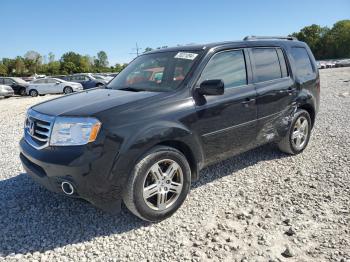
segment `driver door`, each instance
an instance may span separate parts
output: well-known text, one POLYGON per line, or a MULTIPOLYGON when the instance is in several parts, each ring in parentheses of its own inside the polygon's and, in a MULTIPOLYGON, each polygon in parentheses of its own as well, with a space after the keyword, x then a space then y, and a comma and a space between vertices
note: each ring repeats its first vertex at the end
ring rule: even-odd
POLYGON ((197 84, 197 87, 205 80, 219 79, 223 81, 225 86, 224 95, 204 96, 200 101, 196 100, 196 113, 198 118, 195 128, 201 137, 204 151, 207 162, 214 162, 226 158, 231 155, 245 151, 253 147, 255 143, 257 123, 257 107, 255 103, 256 96, 256 92, 253 84, 249 83, 246 62, 246 55, 243 49, 236 49, 221 52, 214 54, 204 69, 197 84))

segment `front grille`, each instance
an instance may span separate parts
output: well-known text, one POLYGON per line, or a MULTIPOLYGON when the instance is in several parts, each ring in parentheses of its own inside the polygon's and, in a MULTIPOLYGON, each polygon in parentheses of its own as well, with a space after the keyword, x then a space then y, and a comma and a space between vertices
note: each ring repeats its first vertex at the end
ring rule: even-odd
POLYGON ((55 117, 39 113, 29 108, 25 122, 24 132, 26 141, 35 148, 40 149, 48 146, 52 128, 54 121, 55 117))

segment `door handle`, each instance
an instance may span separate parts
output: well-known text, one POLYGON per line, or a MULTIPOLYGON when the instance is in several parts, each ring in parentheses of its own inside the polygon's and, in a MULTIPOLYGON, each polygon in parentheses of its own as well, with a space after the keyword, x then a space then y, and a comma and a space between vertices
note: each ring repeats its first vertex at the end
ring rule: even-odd
POLYGON ((251 98, 246 98, 245 101, 241 102, 241 103, 244 107, 248 107, 250 104, 254 104, 255 103, 255 99, 251 98))

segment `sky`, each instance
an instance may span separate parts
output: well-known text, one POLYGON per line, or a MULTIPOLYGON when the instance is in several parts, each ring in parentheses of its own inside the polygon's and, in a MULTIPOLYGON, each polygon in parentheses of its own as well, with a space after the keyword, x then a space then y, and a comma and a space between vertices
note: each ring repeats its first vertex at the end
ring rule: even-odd
POLYGON ((135 57, 135 46, 137 42, 140 48, 183 45, 193 43, 205 43, 221 41, 239 40, 248 35, 286 35, 298 31, 305 26, 313 24, 330 27, 339 20, 350 19, 350 0, 265 0, 235 1, 218 0, 214 1, 206 0, 199 1, 193 0, 152 1, 82 0, 59 0, 55 1, 39 0, 0 0, 0 23, 1 27, 0 42, 0 59, 4 57, 13 58, 18 55, 23 55, 29 50, 34 50, 43 55, 53 52, 58 60, 64 52, 72 51, 93 56, 100 50, 106 51, 111 65, 128 62, 135 57))

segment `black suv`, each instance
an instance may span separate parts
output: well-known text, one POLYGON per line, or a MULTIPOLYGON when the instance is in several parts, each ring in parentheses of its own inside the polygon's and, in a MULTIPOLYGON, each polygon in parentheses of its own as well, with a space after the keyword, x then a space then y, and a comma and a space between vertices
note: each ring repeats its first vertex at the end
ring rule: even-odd
POLYGON ((20 158, 27 173, 52 191, 87 200, 96 206, 111 212, 118 212, 122 200, 134 215, 149 221, 159 221, 172 215, 183 203, 190 189, 191 182, 199 178, 199 171, 207 165, 270 142, 276 142, 281 150, 289 154, 298 154, 306 148, 319 106, 320 88, 319 75, 313 55, 307 45, 292 38, 268 38, 248 37, 241 41, 161 49, 141 55, 134 60, 103 89, 95 89, 59 98, 33 106, 28 110, 25 122, 24 138, 20 142, 21 151, 20 158))
POLYGON ((0 85, 5 85, 12 86, 10 87, 14 90, 14 94, 20 95, 22 96, 26 95, 26 88, 29 84, 22 79, 18 77, 0 77, 0 85))

